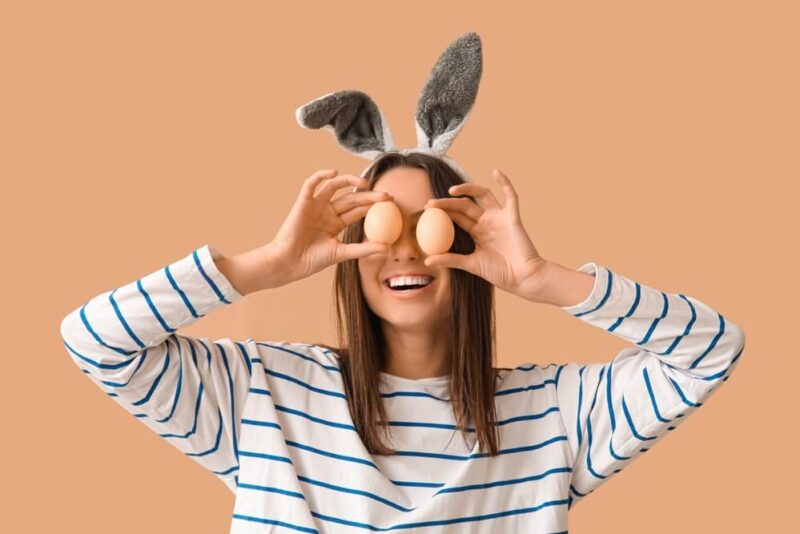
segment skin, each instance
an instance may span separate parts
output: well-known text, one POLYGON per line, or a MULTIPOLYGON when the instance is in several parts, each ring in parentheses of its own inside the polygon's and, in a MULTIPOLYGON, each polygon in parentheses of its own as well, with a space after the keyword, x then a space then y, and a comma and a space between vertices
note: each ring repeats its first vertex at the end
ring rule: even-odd
POLYGON ((411 379, 448 375, 448 347, 451 340, 441 335, 450 316, 450 276, 448 268, 441 266, 427 266, 424 262, 427 256, 420 248, 415 237, 416 222, 427 203, 433 196, 426 171, 416 168, 398 167, 385 172, 375 184, 373 190, 387 192, 401 211, 403 222, 401 236, 389 248, 387 253, 375 253, 358 260, 359 274, 366 300, 370 308, 381 320, 381 327, 387 344, 386 365, 383 371, 390 374, 411 379), (381 283, 386 277, 403 272, 425 273, 435 277, 433 284, 417 297, 406 299, 397 297, 381 283))
POLYGON ((464 270, 482 278, 498 288, 535 303, 545 303, 562 307, 584 302, 597 283, 594 277, 541 257, 522 223, 517 193, 509 178, 497 168, 491 174, 502 189, 503 204, 487 186, 474 183, 459 184, 450 188, 451 198, 434 199, 424 170, 412 168, 396 168, 384 174, 375 185, 375 190, 349 193, 332 200, 335 191, 356 185, 366 188, 367 180, 353 175, 338 176, 335 169, 321 170, 306 179, 293 207, 273 240, 269 243, 231 258, 217 257, 217 265, 238 291, 244 294, 284 285, 312 275, 340 261, 356 259, 368 304, 381 319, 389 351, 385 372, 412 379, 447 375, 446 348, 451 341, 437 335, 447 317, 451 291, 448 268, 464 270), (467 255, 448 253, 426 256, 417 245, 414 232, 419 210, 435 206, 446 211, 454 223, 470 234, 476 245, 475 251, 467 255), (403 222, 402 236, 390 246, 379 243, 341 243, 337 236, 346 226, 365 216, 372 203, 393 198, 401 211, 403 222), (386 276, 407 271, 427 273, 437 277, 424 296, 407 300, 394 298, 380 283, 386 276))

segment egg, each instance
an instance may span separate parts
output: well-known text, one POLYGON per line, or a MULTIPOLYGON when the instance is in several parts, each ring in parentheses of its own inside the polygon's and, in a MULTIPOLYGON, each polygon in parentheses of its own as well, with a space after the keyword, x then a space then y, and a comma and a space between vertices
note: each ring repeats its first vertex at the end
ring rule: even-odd
POLYGON ((396 204, 392 200, 374 202, 367 211, 364 222, 364 228, 365 236, 369 241, 383 243, 389 245, 395 242, 399 237, 402 231, 402 213, 396 204))
POLYGON ((448 252, 452 245, 454 240, 455 231, 452 220, 445 210, 438 208, 427 208, 420 217, 417 223, 416 232, 416 239, 421 249, 428 255, 439 254, 448 252))

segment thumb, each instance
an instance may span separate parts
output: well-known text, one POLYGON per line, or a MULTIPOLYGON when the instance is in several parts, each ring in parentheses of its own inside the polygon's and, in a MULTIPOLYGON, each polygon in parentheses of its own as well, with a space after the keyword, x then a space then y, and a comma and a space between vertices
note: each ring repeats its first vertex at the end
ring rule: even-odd
POLYGON ((441 266, 451 268, 456 268, 470 272, 474 274, 468 255, 451 253, 429 255, 424 261, 425 266, 441 266))
POLYGON ((339 248, 336 260, 338 262, 366 257, 378 253, 385 253, 389 251, 389 246, 385 244, 376 242, 363 242, 361 243, 357 243, 345 244, 339 248))

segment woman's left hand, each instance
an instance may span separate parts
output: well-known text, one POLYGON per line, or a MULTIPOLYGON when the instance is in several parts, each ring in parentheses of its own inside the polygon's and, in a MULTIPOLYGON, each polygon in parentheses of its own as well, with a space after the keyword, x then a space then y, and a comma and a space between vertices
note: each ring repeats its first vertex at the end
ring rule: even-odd
POLYGON ((510 181, 499 169, 494 169, 493 175, 503 188, 506 206, 501 206, 491 190, 484 186, 469 182, 452 186, 448 192, 452 195, 469 195, 476 199, 477 203, 469 198, 431 198, 425 207, 436 207, 445 210, 455 223, 468 232, 475 242, 475 250, 470 254, 446 253, 427 256, 424 262, 427 266, 442 266, 461 269, 481 277, 497 287, 535 302, 537 290, 548 262, 540 256, 522 224, 519 209, 517 194, 510 181))

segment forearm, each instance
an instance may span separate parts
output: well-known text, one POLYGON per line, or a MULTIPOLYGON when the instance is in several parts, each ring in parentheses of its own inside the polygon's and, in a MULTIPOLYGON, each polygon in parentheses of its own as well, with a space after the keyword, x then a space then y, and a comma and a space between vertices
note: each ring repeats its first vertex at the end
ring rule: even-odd
POLYGON ((522 297, 534 302, 550 304, 560 307, 571 306, 583 302, 591 293, 596 280, 593 275, 582 273, 549 260, 539 274, 538 279, 522 297))
POLYGON ((215 262, 219 270, 240 293, 244 295, 262 290, 280 286, 284 284, 279 273, 286 267, 281 265, 271 246, 268 244, 234 256, 218 258, 215 262))

